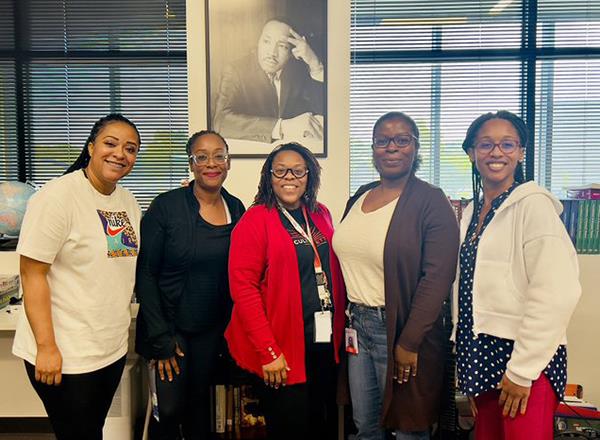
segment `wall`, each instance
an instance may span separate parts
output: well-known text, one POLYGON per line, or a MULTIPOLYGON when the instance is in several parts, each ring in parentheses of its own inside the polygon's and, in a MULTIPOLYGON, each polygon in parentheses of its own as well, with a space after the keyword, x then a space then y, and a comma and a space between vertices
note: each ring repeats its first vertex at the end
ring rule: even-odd
POLYGON ((568 344, 568 382, 581 384, 584 388, 584 398, 600 406, 600 351, 598 347, 598 337, 600 337, 600 255, 579 255, 580 279, 583 291, 582 297, 574 313, 567 332, 568 344))
MULTIPOLYGON (((340 217, 349 194, 349 118, 350 12, 350 2, 346 0, 330 0, 328 6, 328 93, 327 97, 328 107, 328 157, 320 160, 323 170, 322 183, 319 200, 328 206, 336 220, 340 217)), ((190 0, 187 5, 189 102, 190 133, 207 127, 207 111, 205 28, 198 23, 204 23, 205 17, 204 1, 190 0)), ((229 191, 242 199, 246 205, 250 204, 256 192, 262 159, 234 159, 228 179, 225 185, 229 191)))

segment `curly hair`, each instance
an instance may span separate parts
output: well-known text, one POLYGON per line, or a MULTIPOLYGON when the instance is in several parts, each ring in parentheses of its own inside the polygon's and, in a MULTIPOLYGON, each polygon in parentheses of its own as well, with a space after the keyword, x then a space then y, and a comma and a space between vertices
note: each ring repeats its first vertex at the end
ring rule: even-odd
POLYGON ((72 163, 64 173, 65 175, 87 167, 91 158, 88 147, 90 143, 95 142, 98 133, 106 126, 114 122, 122 122, 127 124, 135 130, 138 138, 138 147, 141 147, 141 137, 139 131, 134 123, 123 115, 116 113, 111 113, 101 118, 95 122, 80 154, 73 164, 72 163))
POLYGON ((267 157, 261 171, 260 180, 257 193, 254 199, 253 205, 264 205, 270 208, 277 206, 277 198, 273 189, 271 170, 274 159, 278 153, 285 151, 293 151, 299 154, 304 160, 308 169, 306 190, 303 196, 304 203, 313 213, 317 208, 317 195, 320 185, 321 166, 319 164, 313 153, 305 147, 298 143, 292 142, 278 145, 267 157))
MULTIPOLYGON (((517 132, 522 149, 526 147, 529 137, 527 127, 525 123, 520 117, 509 111, 503 110, 495 112, 491 112, 481 115, 472 122, 468 129, 464 140, 462 144, 462 149, 466 152, 474 148, 477 136, 480 130, 485 123, 493 119, 501 119, 510 122, 517 132)), ((472 178, 473 200, 476 209, 479 203, 480 195, 482 191, 482 185, 481 176, 474 163, 472 163, 472 178)), ((525 180, 522 164, 519 162, 515 170, 514 177, 515 181, 522 184, 525 180)))

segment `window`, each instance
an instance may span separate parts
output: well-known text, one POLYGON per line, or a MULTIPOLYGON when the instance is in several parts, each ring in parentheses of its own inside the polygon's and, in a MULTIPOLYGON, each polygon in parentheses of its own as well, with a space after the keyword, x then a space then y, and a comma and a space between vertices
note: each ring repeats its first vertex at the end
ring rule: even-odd
MULTIPOLYGON (((11 114, 16 114, 16 121, 5 121, 0 112, 0 133, 18 133, 5 143, 0 139, 0 154, 14 158, 6 163, 6 175, 0 174, 0 179, 26 179, 41 184, 62 174, 81 152, 93 123, 100 117, 112 112, 122 113, 137 125, 142 137, 142 148, 133 172, 122 183, 135 194, 143 209, 159 193, 178 186, 181 179, 187 176, 187 161, 184 149, 188 128, 185 0, 129 0, 125 2, 110 0, 101 2, 86 0, 16 0, 8 4, 15 9, 15 19, 12 59, 0 59, 0 76, 5 62, 9 76, 12 62, 12 78, 2 84, 11 84, 19 99, 12 98, 11 114), (17 126, 17 131, 10 128, 11 123, 17 126)), ((5 35, 0 30, 0 45, 5 35)))
POLYGON ((397 110, 405 112, 414 118, 421 132, 420 154, 423 159, 418 176, 442 188, 452 197, 468 197, 471 193, 470 164, 461 147, 468 125, 480 114, 502 108, 523 116, 534 137, 526 152, 527 175, 561 196, 566 186, 581 185, 597 180, 600 175, 600 1, 573 2, 554 0, 483 0, 468 2, 449 0, 428 1, 352 0, 350 119, 351 118, 350 184, 352 193, 361 185, 378 177, 371 163, 371 130, 376 119, 386 111, 397 110))

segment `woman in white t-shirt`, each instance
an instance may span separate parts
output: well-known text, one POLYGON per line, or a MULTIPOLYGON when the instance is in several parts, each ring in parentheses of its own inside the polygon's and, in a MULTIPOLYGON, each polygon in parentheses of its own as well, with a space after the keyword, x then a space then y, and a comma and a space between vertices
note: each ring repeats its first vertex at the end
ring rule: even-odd
POLYGON ((34 388, 42 400, 58 439, 101 439, 104 421, 124 368, 130 319, 129 305, 133 290, 139 242, 140 209, 133 195, 116 183, 133 169, 140 146, 140 135, 134 124, 122 115, 111 114, 96 121, 80 156, 64 175, 47 183, 29 201, 17 248, 19 254, 25 313, 18 324, 13 349, 15 355, 24 359, 27 373, 34 388))

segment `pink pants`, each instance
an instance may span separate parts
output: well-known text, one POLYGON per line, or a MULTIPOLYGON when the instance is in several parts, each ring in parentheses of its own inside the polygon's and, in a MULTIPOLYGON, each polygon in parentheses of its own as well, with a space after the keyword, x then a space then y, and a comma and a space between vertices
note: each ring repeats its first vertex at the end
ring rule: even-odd
POLYGON ((502 408, 498 403, 500 391, 496 390, 489 391, 475 398, 478 413, 476 418, 475 435, 476 440, 553 440, 554 413, 558 404, 558 399, 547 377, 542 373, 538 379, 533 382, 528 402, 526 413, 522 416, 519 411, 514 418, 502 416, 502 408))

